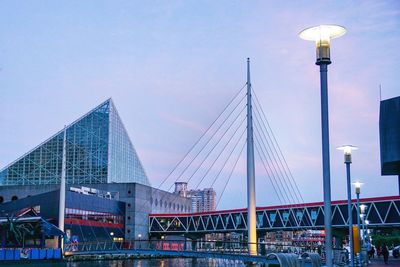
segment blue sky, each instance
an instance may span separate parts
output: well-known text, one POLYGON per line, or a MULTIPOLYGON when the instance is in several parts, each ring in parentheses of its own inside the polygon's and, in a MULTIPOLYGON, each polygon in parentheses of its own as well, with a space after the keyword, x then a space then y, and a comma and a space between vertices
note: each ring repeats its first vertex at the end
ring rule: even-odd
MULTIPOLYGON (((398 191, 396 177, 380 177, 378 117, 379 113, 379 83, 384 99, 399 96, 398 76, 400 72, 400 3, 396 1, 42 1, 1 1, 0 6, 0 120, 2 127, 0 138, 0 168, 6 165, 107 98, 112 97, 116 105, 153 185, 157 186, 218 114, 226 103, 245 82, 245 58, 250 57, 252 61, 252 82, 292 172, 306 201, 322 201, 319 88, 319 70, 314 64, 315 56, 314 45, 298 38, 298 31, 313 25, 333 23, 345 26, 349 30, 345 36, 332 42, 332 63, 329 67, 329 85, 332 182, 332 199, 345 199, 345 175, 342 154, 334 149, 339 145, 350 143, 361 147, 353 156, 352 176, 366 183, 363 190, 365 196, 395 195, 398 191)), ((243 172, 244 166, 239 166, 223 197, 221 208, 243 207, 246 203, 243 172)), ((257 205, 279 204, 269 185, 261 172, 257 177, 257 205)))

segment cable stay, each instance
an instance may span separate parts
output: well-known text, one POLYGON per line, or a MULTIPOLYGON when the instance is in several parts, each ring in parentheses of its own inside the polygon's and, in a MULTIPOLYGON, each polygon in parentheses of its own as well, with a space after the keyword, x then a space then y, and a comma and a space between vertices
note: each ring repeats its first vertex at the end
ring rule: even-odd
MULTIPOLYGON (((263 162, 264 169, 266 170, 268 176, 272 174, 272 177, 276 179, 276 175, 278 177, 279 185, 276 181, 276 185, 275 189, 276 193, 281 195, 280 199, 286 201, 287 204, 304 203, 304 200, 296 182, 290 170, 286 160, 271 128, 256 94, 252 88, 256 100, 254 105, 255 109, 255 118, 256 140, 258 143, 257 149, 260 157, 263 162), (271 165, 268 164, 268 158, 271 163, 271 165), (267 163, 266 165, 264 162, 264 158, 267 163), (269 167, 269 171, 267 170, 267 166, 269 167), (279 188, 282 187, 282 190, 279 188)), ((305 210, 303 207, 302 212, 302 219, 305 212, 305 210)), ((302 220, 295 217, 294 218, 298 222, 302 220)), ((306 215, 305 219, 309 219, 306 215)), ((271 182, 272 183, 271 177, 269 177, 271 182)))
POLYGON ((246 141, 245 141, 239 153, 233 166, 226 182, 221 193, 216 205, 216 208, 218 208, 221 200, 226 188, 228 183, 229 183, 233 173, 235 169, 245 147, 247 143, 246 141))
POLYGON ((286 174, 286 176, 291 179, 295 188, 296 195, 298 195, 301 201, 304 202, 304 200, 300 190, 299 189, 298 185, 294 178, 282 151, 279 145, 267 119, 264 111, 259 101, 256 93, 254 91, 254 95, 256 100, 256 104, 259 108, 256 110, 260 110, 262 114, 260 117, 262 121, 266 121, 263 124, 264 128, 267 133, 271 133, 272 138, 270 139, 274 142, 271 143, 274 144, 275 153, 276 153, 283 168, 286 174), (269 132, 267 129, 268 126, 269 132))
MULTIPOLYGON (((160 189, 162 186, 176 170, 180 165, 188 156, 200 142, 203 138, 210 130, 224 113, 240 94, 242 90, 246 87, 246 84, 244 84, 233 97, 219 114, 217 117, 210 125, 206 130, 197 140, 191 147, 187 152, 178 162, 169 173, 162 181, 158 187, 156 188, 160 189)), ((242 98, 240 102, 244 99, 242 98)))
MULTIPOLYGON (((241 100, 228 115, 222 122, 215 132, 211 135, 207 141, 201 148, 197 153, 180 173, 175 180, 175 182, 179 181, 180 179, 183 175, 188 169, 191 165, 204 150, 211 141, 213 138, 219 131, 225 123, 231 116, 237 108, 244 98, 244 96, 241 100)), ((218 144, 226 133, 234 123, 239 116, 238 115, 235 119, 224 133, 217 143, 218 144)), ((167 191, 171 190, 174 184, 173 183, 167 191)), ((243 112, 244 108, 243 107, 241 111, 240 109, 239 115, 243 112)), ((212 150, 214 149, 216 145, 215 144, 212 150)))

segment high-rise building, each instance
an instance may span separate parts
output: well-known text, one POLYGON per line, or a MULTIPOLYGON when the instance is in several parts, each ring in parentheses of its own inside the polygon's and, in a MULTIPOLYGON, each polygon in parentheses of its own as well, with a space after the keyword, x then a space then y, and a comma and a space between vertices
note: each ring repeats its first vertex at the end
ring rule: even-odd
MULTIPOLYGON (((90 184, 113 183, 137 183, 145 185, 150 185, 143 167, 120 118, 112 100, 108 99, 85 115, 66 127, 66 137, 67 141, 66 154, 67 167, 66 180, 67 184, 90 184)), ((61 175, 63 142, 63 129, 44 142, 1 170, 0 171, 0 185, 42 185, 59 184, 61 175)))
POLYGON ((213 188, 206 188, 202 190, 199 189, 195 190, 188 190, 187 182, 175 182, 175 188, 174 193, 182 197, 190 198, 192 203, 192 207, 191 212, 201 212, 212 211, 216 210, 216 193, 213 188))
POLYGON ((192 203, 192 211, 195 212, 200 212, 215 211, 216 209, 216 193, 213 188, 206 188, 202 190, 188 190, 186 196, 191 199, 192 203))

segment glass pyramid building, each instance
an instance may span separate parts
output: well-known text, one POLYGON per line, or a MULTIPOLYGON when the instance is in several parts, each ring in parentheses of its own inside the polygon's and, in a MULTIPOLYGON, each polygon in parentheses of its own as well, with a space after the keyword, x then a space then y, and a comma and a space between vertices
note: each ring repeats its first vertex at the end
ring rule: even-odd
MULTIPOLYGON (((150 186, 147 176, 123 124, 111 99, 110 98, 79 119, 66 127, 66 160, 67 164, 66 183, 71 184, 118 183, 138 183, 150 186)), ((53 136, 0 171, 0 185, 37 185, 56 184, 60 183, 62 160, 64 129, 53 136)))

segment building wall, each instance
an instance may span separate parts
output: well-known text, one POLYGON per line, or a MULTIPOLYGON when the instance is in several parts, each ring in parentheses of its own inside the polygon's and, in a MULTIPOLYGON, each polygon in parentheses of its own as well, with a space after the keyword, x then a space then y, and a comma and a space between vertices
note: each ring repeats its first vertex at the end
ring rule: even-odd
MULTIPOLYGON (((124 237, 124 224, 123 220, 125 212, 125 203, 120 201, 112 200, 89 195, 85 195, 69 191, 66 191, 65 230, 78 237, 79 242, 85 242, 107 240, 109 241, 112 237, 124 237)), ((29 208, 33 208, 40 216, 55 225, 58 225, 59 190, 53 191, 1 204, 0 207, 0 216, 16 216, 19 211, 29 208)))
MULTIPOLYGON (((191 211, 191 200, 172 193, 135 183, 112 183, 108 184, 96 184, 80 185, 86 187, 98 189, 103 191, 114 192, 118 192, 118 200, 124 203, 125 239, 138 239, 140 234, 142 239, 148 239, 148 214, 153 213, 183 213, 191 211)), ((43 186, 33 185, 31 186, 0 186, 0 197, 3 197, 4 202, 10 202, 13 196, 22 199, 28 196, 32 196, 51 191, 58 190, 59 185, 51 185, 43 186)), ((58 206, 53 203, 52 208, 58 212, 58 206)), ((57 202, 58 204, 58 194, 57 196, 57 202)), ((69 184, 66 188, 69 189, 69 184)), ((0 203, 0 210, 2 205, 0 203)), ((85 207, 80 208, 85 209, 85 207)))
POLYGON ((397 97, 381 101, 380 108, 380 117, 379 121, 380 131, 380 141, 381 163, 381 171, 382 175, 400 175, 400 97, 397 97))

